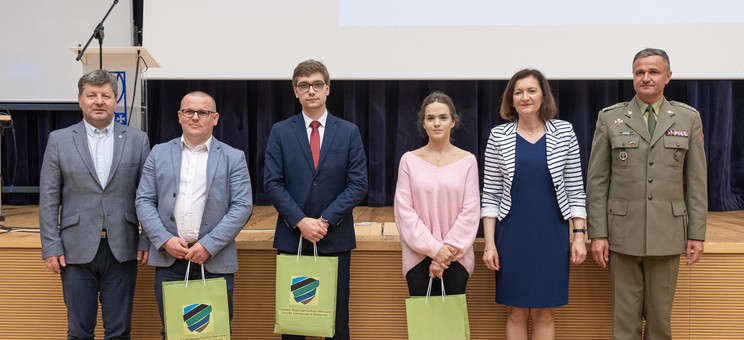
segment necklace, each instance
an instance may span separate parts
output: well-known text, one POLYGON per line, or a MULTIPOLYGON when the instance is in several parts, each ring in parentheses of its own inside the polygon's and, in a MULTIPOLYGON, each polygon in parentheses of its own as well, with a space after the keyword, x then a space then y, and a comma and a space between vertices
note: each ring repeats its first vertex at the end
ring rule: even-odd
MULTIPOLYGON (((450 145, 444 152, 440 154, 440 155, 436 160, 436 165, 437 163, 438 165, 442 158, 448 154, 452 147, 452 145, 450 145)), ((435 154, 431 151, 430 147, 427 146, 427 152, 433 157, 431 158, 436 158, 435 154)))
POLYGON ((537 126, 539 127, 532 131, 528 131, 523 128, 522 127, 521 129, 519 124, 517 124, 517 128, 518 132, 520 130, 523 132, 529 134, 527 135, 532 135, 535 133, 536 133, 541 130, 542 126, 537 126))

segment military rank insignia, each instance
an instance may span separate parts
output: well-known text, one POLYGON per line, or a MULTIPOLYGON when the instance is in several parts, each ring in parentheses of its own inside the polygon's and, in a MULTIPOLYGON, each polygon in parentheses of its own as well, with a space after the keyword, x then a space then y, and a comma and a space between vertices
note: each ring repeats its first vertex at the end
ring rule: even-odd
POLYGON ((620 126, 623 122, 624 121, 620 118, 617 118, 614 123, 616 126, 620 126))

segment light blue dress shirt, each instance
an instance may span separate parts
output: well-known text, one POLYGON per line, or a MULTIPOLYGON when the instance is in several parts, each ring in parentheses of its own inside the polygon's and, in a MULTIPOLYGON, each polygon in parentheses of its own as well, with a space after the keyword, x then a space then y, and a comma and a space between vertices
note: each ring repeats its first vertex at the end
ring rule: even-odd
POLYGON ((111 122, 103 131, 99 130, 84 120, 89 148, 98 179, 102 187, 106 188, 107 180, 109 175, 112 162, 114 147, 114 140, 113 136, 114 132, 114 121, 111 122))

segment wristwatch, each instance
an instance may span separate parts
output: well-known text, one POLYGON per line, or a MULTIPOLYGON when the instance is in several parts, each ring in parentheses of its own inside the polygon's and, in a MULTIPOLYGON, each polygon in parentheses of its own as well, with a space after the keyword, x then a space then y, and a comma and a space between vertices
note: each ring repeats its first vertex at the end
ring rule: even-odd
POLYGON ((582 228, 580 229, 573 229, 573 233, 585 233, 586 231, 586 229, 582 228))
POLYGON ((320 219, 322 222, 327 223, 330 225, 330 224, 329 220, 328 220, 322 216, 321 215, 320 219))

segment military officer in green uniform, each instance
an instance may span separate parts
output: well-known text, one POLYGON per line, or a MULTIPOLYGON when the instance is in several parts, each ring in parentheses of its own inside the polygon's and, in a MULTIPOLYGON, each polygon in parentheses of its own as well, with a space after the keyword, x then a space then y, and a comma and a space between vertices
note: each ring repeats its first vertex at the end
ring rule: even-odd
POLYGON ((604 109, 599 113, 588 166, 587 193, 588 232, 592 242, 592 254, 598 265, 609 268, 613 315, 613 339, 641 339, 642 323, 645 317, 644 339, 671 339, 671 314, 681 253, 688 259, 687 265, 692 265, 702 258, 707 216, 707 178, 701 119, 699 113, 689 105, 665 99, 662 93, 672 74, 668 56, 664 50, 647 48, 637 53, 633 60, 633 82, 636 95, 631 101, 617 104, 604 109))

